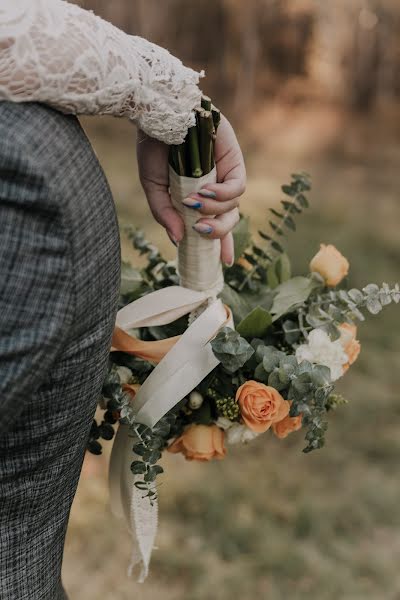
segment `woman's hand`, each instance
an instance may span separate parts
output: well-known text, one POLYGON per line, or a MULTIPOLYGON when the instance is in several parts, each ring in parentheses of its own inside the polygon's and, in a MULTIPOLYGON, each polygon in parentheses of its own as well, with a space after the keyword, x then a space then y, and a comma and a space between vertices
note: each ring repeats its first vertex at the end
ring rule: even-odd
MULTIPOLYGON (((242 153, 235 134, 228 120, 222 116, 217 135, 215 146, 215 155, 218 183, 205 185, 203 193, 192 194, 184 202, 187 206, 191 206, 199 212, 199 219, 195 226, 199 233, 208 237, 221 239, 221 260, 228 265, 232 265, 234 257, 233 239, 231 232, 239 220, 239 198, 245 190, 246 174, 242 153), (209 219, 208 215, 217 215, 209 219)), ((177 245, 184 235, 184 224, 180 216, 172 205, 168 190, 168 146, 138 131, 137 154, 140 180, 146 195, 153 216, 166 230, 171 240, 177 245)))

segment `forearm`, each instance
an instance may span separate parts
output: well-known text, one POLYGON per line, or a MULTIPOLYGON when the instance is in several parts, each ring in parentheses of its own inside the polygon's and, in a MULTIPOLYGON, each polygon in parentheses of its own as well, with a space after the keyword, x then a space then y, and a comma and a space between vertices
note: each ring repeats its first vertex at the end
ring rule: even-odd
POLYGON ((134 121, 149 135, 170 144, 182 142, 188 128, 194 121, 192 110, 200 101, 201 92, 198 87, 200 74, 183 66, 181 62, 163 49, 139 37, 130 36, 92 13, 62 0, 2 0, 3 13, 0 24, 0 98, 18 102, 27 101, 37 101, 49 104, 63 112, 77 114, 108 114, 128 117, 134 121))

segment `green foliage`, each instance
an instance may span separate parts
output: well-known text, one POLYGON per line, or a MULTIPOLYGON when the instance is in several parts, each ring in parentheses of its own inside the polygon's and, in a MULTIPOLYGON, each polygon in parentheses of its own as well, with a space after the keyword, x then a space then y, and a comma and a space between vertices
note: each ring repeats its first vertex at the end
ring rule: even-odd
POLYGON ((213 421, 213 417, 210 402, 208 398, 204 398, 203 402, 199 408, 195 409, 190 412, 190 422, 198 424, 207 425, 211 424, 213 421))
POLYGON ((314 328, 320 327, 328 332, 333 340, 339 337, 338 327, 342 322, 353 323, 366 320, 362 311, 365 310, 374 315, 378 314, 383 308, 393 302, 400 303, 400 288, 398 283, 391 289, 388 284, 383 283, 381 287, 375 284, 369 284, 361 290, 356 289, 346 290, 333 290, 309 299, 305 320, 314 328))
POLYGON ((278 256, 284 253, 282 239, 288 231, 296 231, 295 219, 309 205, 305 193, 311 190, 310 176, 305 173, 291 175, 291 182, 281 188, 287 199, 281 201, 281 210, 269 209, 272 217, 268 222, 272 232, 268 233, 262 229, 258 232, 262 240, 266 243, 261 247, 256 244, 252 244, 251 248, 244 256, 253 267, 243 278, 238 289, 241 290, 254 288, 254 282, 267 282, 273 287, 282 281, 286 281, 287 277, 279 278, 275 269, 269 270, 278 256))
POLYGON ((290 279, 291 275, 291 266, 289 256, 285 253, 283 253, 279 256, 278 256, 267 270, 267 280, 268 286, 272 289, 276 288, 280 284, 290 279))
POLYGON ((288 280, 278 286, 275 290, 276 294, 274 300, 271 311, 274 321, 281 317, 283 315, 291 312, 305 302, 316 288, 321 285, 313 278, 302 277, 298 276, 288 280))
POLYGON ((143 278, 139 270, 132 267, 130 263, 122 261, 121 268, 121 281, 120 294, 123 296, 129 295, 131 297, 135 297, 138 292, 141 288, 143 284, 143 278))
POLYGON ((179 412, 175 409, 163 417, 152 429, 143 424, 132 422, 130 428, 131 433, 136 442, 133 446, 133 452, 138 456, 131 464, 131 471, 136 476, 143 476, 136 479, 134 485, 145 493, 145 497, 148 497, 151 503, 156 499, 157 495, 154 486, 157 476, 163 473, 163 468, 157 464, 161 458, 163 450, 167 447, 169 439, 178 425, 179 429, 179 412))
POLYGON ((233 231, 234 245, 234 260, 237 261, 247 249, 250 245, 252 240, 251 233, 249 227, 249 218, 241 215, 238 223, 233 231))
POLYGON ((236 331, 228 327, 224 327, 219 332, 215 338, 211 342, 212 350, 222 365, 229 373, 233 373, 243 366, 252 355, 254 351, 250 344, 236 331))
POLYGON ((282 396, 291 402, 290 416, 302 415, 302 424, 306 431, 307 446, 302 450, 307 453, 324 445, 327 426, 325 415, 332 406, 332 400, 328 403, 333 389, 329 368, 321 365, 314 365, 306 361, 299 363, 294 355, 288 355, 272 346, 268 346, 258 343, 256 347, 254 358, 257 364, 254 375, 257 380, 274 388, 280 392, 282 396))
POLYGON ((237 332, 244 337, 251 339, 257 337, 264 337, 272 323, 272 315, 262 307, 258 306, 251 311, 236 327, 237 332))

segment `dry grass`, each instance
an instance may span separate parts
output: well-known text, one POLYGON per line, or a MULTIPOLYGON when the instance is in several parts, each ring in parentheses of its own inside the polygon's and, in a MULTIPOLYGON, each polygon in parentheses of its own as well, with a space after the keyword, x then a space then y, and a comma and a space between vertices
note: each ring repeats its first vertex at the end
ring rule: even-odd
MULTIPOLYGON (((140 586, 125 577, 129 555, 129 539, 124 527, 109 515, 106 481, 107 458, 88 458, 72 512, 64 563, 64 580, 72 600, 157 600, 231 600, 232 596, 248 600, 257 597, 270 600, 395 600, 400 598, 400 523, 398 469, 400 450, 400 426, 399 313, 394 306, 359 330, 364 352, 339 388, 352 402, 332 417, 327 448, 312 455, 303 455, 301 433, 282 442, 265 435, 246 449, 233 449, 224 462, 204 465, 186 463, 179 457, 165 457, 168 473, 161 488, 161 524, 149 582, 140 586)), ((400 279, 400 249, 398 239, 400 178, 398 145, 382 144, 379 128, 356 129, 335 137, 329 128, 325 153, 318 147, 323 120, 300 122, 301 114, 294 124, 316 140, 307 142, 307 153, 294 152, 289 131, 284 132, 289 141, 277 151, 270 136, 268 146, 249 146, 250 178, 243 210, 252 216, 254 224, 279 197, 279 185, 295 167, 308 169, 314 177, 313 210, 301 217, 298 234, 290 239, 289 247, 298 269, 304 269, 320 240, 335 243, 352 261, 352 283, 400 279)), ((111 182, 121 219, 128 219, 146 228, 146 232, 173 256, 166 237, 151 220, 137 181, 132 128, 125 122, 89 122, 90 134, 111 182)), ((280 140, 278 127, 272 133, 280 140)))

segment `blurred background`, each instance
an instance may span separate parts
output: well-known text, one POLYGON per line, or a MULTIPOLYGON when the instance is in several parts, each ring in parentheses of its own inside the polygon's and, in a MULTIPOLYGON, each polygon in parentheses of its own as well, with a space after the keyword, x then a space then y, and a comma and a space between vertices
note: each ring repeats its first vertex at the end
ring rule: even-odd
MULTIPOLYGON (((179 456, 168 456, 164 460, 167 473, 160 488, 160 529, 150 577, 143 586, 125 577, 131 546, 124 525, 112 519, 108 505, 107 476, 108 451, 101 457, 87 457, 73 507, 65 552, 64 581, 72 600, 221 600, 261 598, 267 600, 396 600, 400 598, 400 487, 397 474, 400 454, 400 362, 399 307, 390 307, 358 330, 364 352, 338 388, 351 402, 331 417, 327 448, 305 456, 301 431, 281 442, 266 434, 245 448, 230 449, 226 461, 210 464, 187 463, 179 456)), ((304 271, 321 241, 334 244, 351 260, 351 283, 359 287, 371 281, 392 283, 400 279, 400 0, 170 0, 87 0, 81 3, 125 30, 164 46, 193 68, 207 70, 201 86, 234 124, 246 158, 249 184, 241 208, 251 217, 254 229, 280 199, 280 187, 293 171, 306 170, 313 176, 312 208, 298 219, 298 231, 287 243, 296 269, 304 271)), ((135 159, 135 128, 124 119, 90 118, 82 121, 109 179, 121 221, 144 227, 147 235, 172 259, 174 251, 166 236, 152 220, 138 181, 135 159)), ((134 253, 123 239, 123 256, 136 260, 134 253)))

